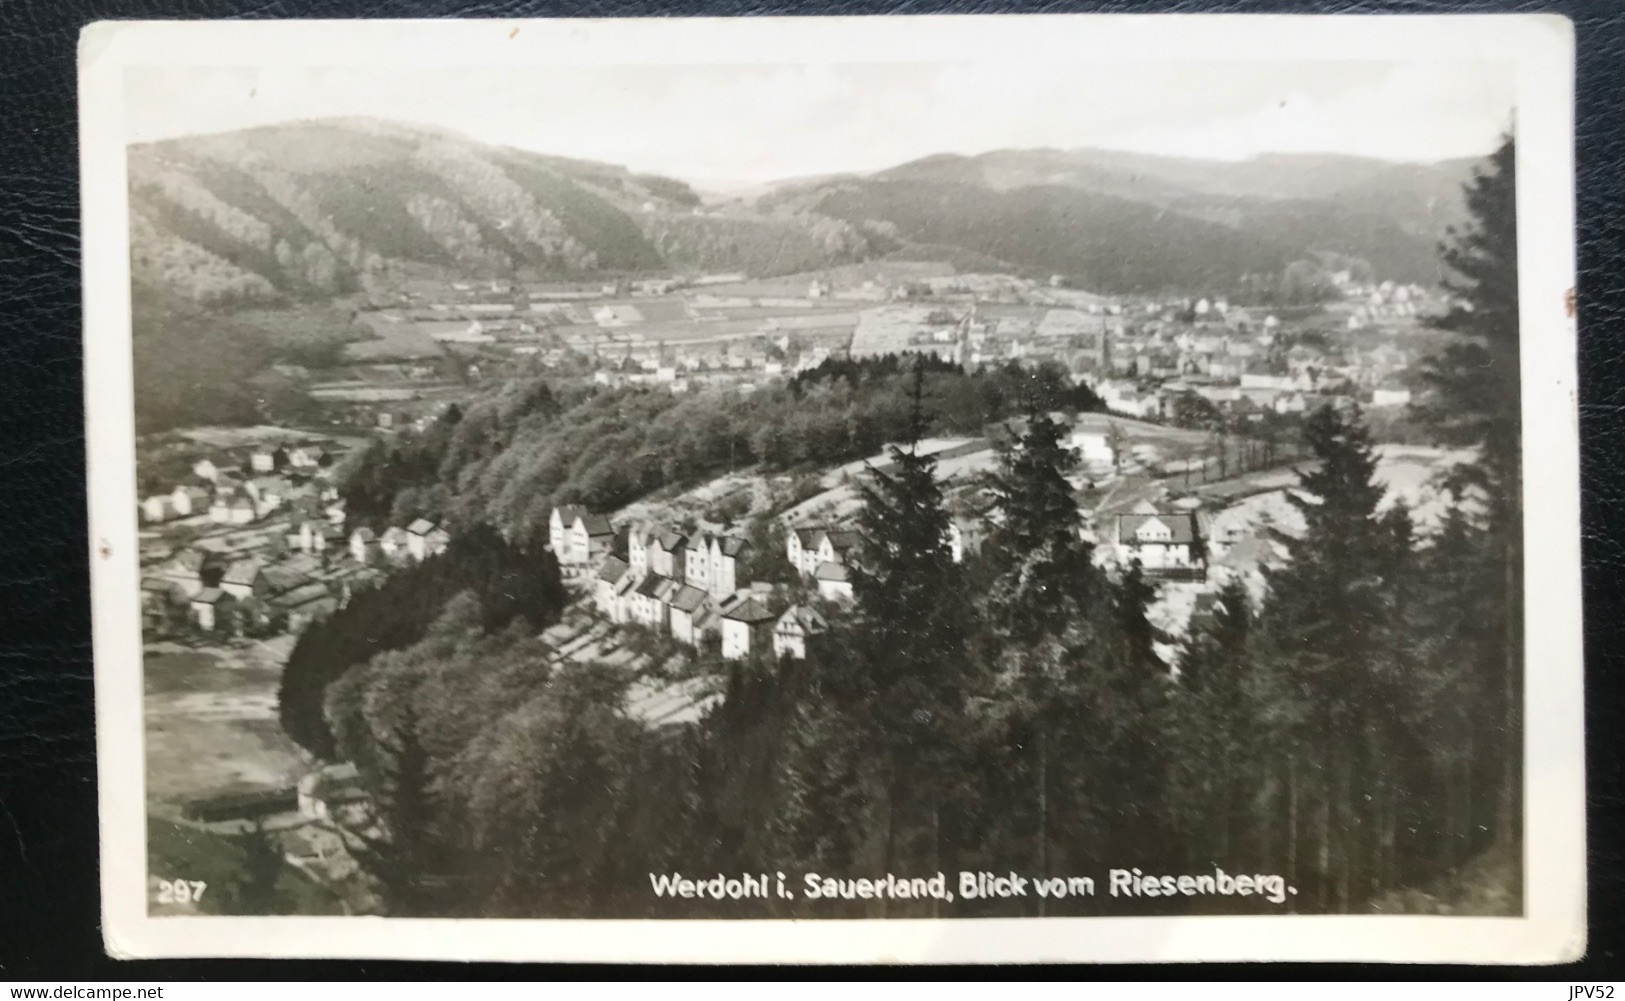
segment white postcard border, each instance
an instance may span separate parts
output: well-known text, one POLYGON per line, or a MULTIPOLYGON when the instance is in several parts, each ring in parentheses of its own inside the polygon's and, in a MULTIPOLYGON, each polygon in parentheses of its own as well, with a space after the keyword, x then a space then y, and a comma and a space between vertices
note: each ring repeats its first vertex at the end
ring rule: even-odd
POLYGON ((578 962, 795 963, 1272 960, 1535 963, 1577 959, 1585 943, 1585 848, 1576 334, 1567 306, 1574 283, 1573 24, 1556 15, 1392 16, 996 15, 850 18, 414 21, 102 22, 86 28, 80 42, 86 416, 105 943, 116 957, 327 957, 578 962), (318 66, 726 63, 1003 60, 1018 66, 1038 60, 1184 59, 1497 59, 1516 66, 1526 554, 1525 917, 1344 916, 887 920, 469 920, 295 917, 148 917, 141 661, 123 71, 132 66, 318 66))

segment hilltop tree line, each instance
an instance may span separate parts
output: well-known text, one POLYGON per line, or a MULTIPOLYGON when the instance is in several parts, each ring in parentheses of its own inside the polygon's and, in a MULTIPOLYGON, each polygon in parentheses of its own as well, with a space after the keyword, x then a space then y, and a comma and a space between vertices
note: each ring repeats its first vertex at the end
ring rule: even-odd
MULTIPOLYGON (((551 508, 566 502, 609 511, 657 490, 700 483, 731 470, 759 465, 772 472, 835 464, 873 455, 909 434, 908 371, 895 355, 858 361, 831 360, 782 384, 744 395, 730 389, 675 395, 661 389, 633 387, 558 395, 544 378, 516 380, 461 407, 452 406, 429 427, 377 440, 350 459, 338 476, 348 513, 356 525, 402 524, 422 515, 458 524, 488 523, 519 542, 544 538, 551 508)), ((928 363, 922 392, 930 417, 924 431, 939 435, 980 435, 985 425, 1014 415, 1026 398, 1055 409, 1094 409, 1099 399, 1056 367, 1024 368, 1014 365, 969 371, 950 362, 928 363)))
POLYGON ((1289 559, 1253 588, 1242 578, 1224 585, 1176 643, 1148 615, 1156 590, 1136 565, 1111 573, 1096 567, 1078 533, 1081 515, 1065 477, 1077 460, 1044 407, 1032 406, 987 485, 998 525, 978 555, 956 564, 944 539, 949 520, 933 457, 910 446, 933 428, 928 373, 905 376, 901 442, 865 483, 853 583, 858 602, 798 660, 755 658, 730 668, 719 701, 695 724, 651 729, 621 711, 631 678, 610 664, 558 666, 543 642, 523 628, 490 629, 475 597, 450 599, 419 641, 348 670, 329 688, 324 709, 338 755, 357 762, 377 805, 379 824, 357 855, 391 915, 899 917, 1046 914, 1419 910, 1521 912, 1521 593, 1516 310, 1510 142, 1468 194, 1478 224, 1454 238, 1446 259, 1461 276, 1458 346, 1428 368, 1442 431, 1479 455, 1451 477, 1442 525, 1423 536, 1402 504, 1384 506, 1370 439, 1356 410, 1320 409, 1303 426, 1312 456, 1292 497, 1306 528, 1276 537, 1289 559), (652 894, 648 873, 816 872, 841 877, 982 869, 1103 879, 1106 868, 1280 874, 1293 891, 1280 899, 1191 897, 970 900, 671 900, 652 894))

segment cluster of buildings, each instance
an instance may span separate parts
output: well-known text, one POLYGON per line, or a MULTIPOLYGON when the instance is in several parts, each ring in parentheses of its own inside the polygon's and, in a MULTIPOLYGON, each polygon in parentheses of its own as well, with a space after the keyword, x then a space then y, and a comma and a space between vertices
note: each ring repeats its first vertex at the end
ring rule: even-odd
POLYGON ((1107 364, 1085 379, 1111 410, 1140 418, 1167 419, 1182 397, 1195 396, 1207 401, 1223 414, 1238 420, 1255 420, 1266 413, 1293 414, 1306 412, 1329 400, 1355 402, 1374 408, 1407 406, 1412 398, 1403 374, 1416 363, 1416 349, 1395 338, 1367 338, 1364 344, 1327 336, 1289 338, 1273 315, 1259 319, 1247 310, 1201 299, 1194 308, 1176 303, 1161 313, 1124 326, 1112 335, 1107 364))
POLYGON ((451 538, 448 531, 429 519, 419 517, 405 527, 391 526, 380 533, 364 526, 351 533, 348 542, 348 555, 361 566, 398 566, 408 561, 419 562, 443 553, 449 544, 451 538))
POLYGON ((807 639, 827 629, 827 622, 817 610, 796 604, 777 614, 768 608, 774 595, 771 585, 745 582, 742 571, 752 546, 747 539, 724 532, 695 531, 689 534, 672 528, 633 526, 627 532, 627 559, 612 555, 616 532, 605 517, 575 506, 561 505, 550 514, 549 545, 561 564, 580 576, 583 569, 592 570, 591 591, 594 606, 609 622, 637 624, 697 649, 713 634, 725 659, 741 659, 770 651, 776 656, 805 657, 807 639))
POLYGON ((220 450, 200 458, 192 465, 192 476, 176 484, 170 492, 150 494, 139 502, 141 521, 154 525, 184 519, 206 517, 211 524, 248 525, 285 509, 310 514, 328 509, 338 502, 337 492, 327 480, 326 472, 341 451, 329 440, 312 440, 303 442, 220 450))
POLYGON ((296 631, 342 607, 358 589, 375 585, 389 568, 443 553, 451 538, 444 528, 425 518, 378 533, 364 527, 345 536, 345 506, 329 476, 342 447, 328 440, 306 440, 215 450, 193 460, 189 478, 169 493, 145 497, 140 506, 144 522, 142 598, 145 625, 156 635, 193 630, 215 634, 296 631))
POLYGON ((297 631, 332 612, 350 599, 355 589, 376 584, 374 576, 347 572, 305 552, 273 558, 265 554, 233 555, 188 546, 142 576, 143 622, 149 632, 160 634, 173 632, 183 625, 208 633, 297 631))

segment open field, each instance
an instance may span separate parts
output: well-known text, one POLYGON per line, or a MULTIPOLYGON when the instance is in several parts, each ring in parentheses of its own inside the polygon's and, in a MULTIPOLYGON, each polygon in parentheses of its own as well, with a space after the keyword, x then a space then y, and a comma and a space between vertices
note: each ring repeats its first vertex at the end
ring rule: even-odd
POLYGON ((184 801, 228 789, 270 789, 292 785, 308 767, 299 749, 282 732, 276 716, 276 689, 282 664, 294 638, 286 636, 236 649, 191 648, 169 643, 147 646, 144 659, 147 784, 148 807, 159 816, 174 816, 184 801))

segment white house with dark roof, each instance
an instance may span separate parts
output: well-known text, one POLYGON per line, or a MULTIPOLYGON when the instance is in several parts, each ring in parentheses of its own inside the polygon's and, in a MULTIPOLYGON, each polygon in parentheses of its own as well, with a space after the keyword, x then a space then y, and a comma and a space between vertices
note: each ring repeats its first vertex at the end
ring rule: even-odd
POLYGON ((629 564, 615 556, 609 556, 604 561, 595 577, 594 584, 594 602, 600 613, 614 621, 622 621, 617 614, 617 606, 620 600, 618 586, 631 573, 629 564))
POLYGON ((418 518, 406 528, 406 550, 413 560, 420 562, 443 552, 449 543, 450 539, 449 533, 427 518, 418 518))
POLYGON ((613 526, 605 515, 594 513, 579 505, 558 505, 551 513, 549 519, 549 546, 562 566, 580 566, 595 562, 610 552, 614 536, 613 526))
POLYGON ((170 494, 172 508, 177 517, 189 517, 196 514, 206 513, 210 505, 211 494, 209 490, 201 486, 193 485, 179 485, 170 494))
POLYGON ((822 565, 828 563, 844 563, 862 539, 858 531, 830 529, 814 527, 793 529, 787 533, 787 556, 803 576, 815 576, 822 565))
POLYGON ((549 545, 561 564, 570 562, 570 540, 569 535, 577 519, 586 509, 573 505, 556 505, 549 516, 549 545))
POLYGON ((846 602, 852 601, 854 597, 848 567, 840 563, 826 562, 819 565, 814 575, 820 596, 827 600, 846 602))
POLYGON ((1196 517, 1193 513, 1161 511, 1143 502, 1128 513, 1117 517, 1116 549, 1119 562, 1137 561, 1145 570, 1191 570, 1201 565, 1196 517))
POLYGON ((739 585, 738 565, 750 548, 748 541, 740 537, 728 535, 717 535, 710 539, 705 556, 707 582, 705 586, 713 598, 720 600, 734 593, 739 585))
POLYGON ((398 526, 390 526, 380 536, 378 542, 380 552, 387 558, 392 560, 404 558, 408 553, 408 534, 406 530, 398 526))
POLYGON ((742 659, 769 647, 776 618, 762 602, 751 596, 741 596, 726 603, 720 610, 722 645, 722 656, 726 659, 742 659))
POLYGON ((211 587, 201 590, 190 598, 190 607, 193 617, 200 629, 210 631, 224 627, 227 623, 227 617, 235 601, 230 594, 217 587, 211 587))
POLYGON ((797 605, 789 608, 779 617, 775 625, 772 641, 775 654, 780 657, 805 658, 807 639, 827 631, 828 624, 822 615, 812 608, 797 605))
POLYGON ((152 523, 167 521, 174 515, 174 511, 171 494, 152 494, 142 500, 140 506, 142 518, 145 522, 152 523))
POLYGON ((690 585, 711 591, 711 577, 712 535, 702 530, 690 536, 685 550, 683 579, 690 585))
POLYGON ((666 597, 678 583, 668 577, 652 573, 643 577, 631 592, 631 619, 659 631, 666 626, 666 597))
POLYGON ((685 535, 674 529, 654 534, 647 542, 647 552, 648 568, 651 573, 679 579, 686 571, 686 552, 688 541, 685 535))
POLYGON ((673 638, 691 646, 697 646, 701 638, 700 622, 709 604, 709 594, 703 589, 686 584, 676 583, 665 596, 670 633, 673 638))

